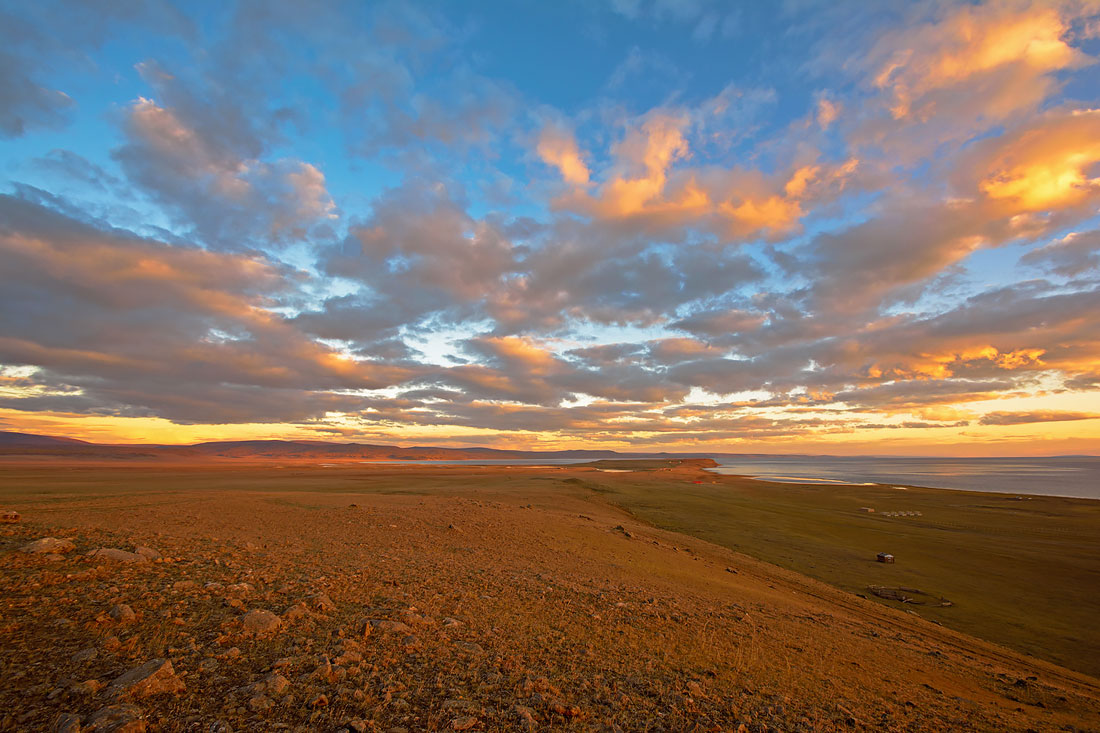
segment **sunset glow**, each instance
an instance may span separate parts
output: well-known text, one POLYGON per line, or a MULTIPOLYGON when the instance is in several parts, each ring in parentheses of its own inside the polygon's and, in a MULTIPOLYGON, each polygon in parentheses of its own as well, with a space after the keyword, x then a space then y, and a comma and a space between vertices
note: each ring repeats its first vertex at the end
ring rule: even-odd
POLYGON ((11 5, 0 11, 0 161, 0 428, 119 444, 275 438, 498 448, 937 455, 1100 454, 1100 4, 1087 0, 894 3, 742 3, 665 0, 536 3, 516 2, 140 4, 11 5))

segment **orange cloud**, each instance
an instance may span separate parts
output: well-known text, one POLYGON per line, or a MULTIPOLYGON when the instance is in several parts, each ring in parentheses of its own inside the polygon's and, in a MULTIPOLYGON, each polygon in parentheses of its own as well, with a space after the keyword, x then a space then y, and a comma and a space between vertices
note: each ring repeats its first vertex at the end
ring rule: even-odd
POLYGON ((590 178, 590 173, 573 136, 561 130, 551 127, 547 127, 541 132, 536 151, 544 162, 557 168, 567 184, 574 186, 588 186, 590 178))
POLYGON ((890 109, 895 120, 912 116, 924 118, 936 112, 935 92, 985 83, 992 75, 1003 74, 999 82, 982 88, 982 94, 989 94, 987 115, 1003 117, 1016 110, 1033 105, 1045 97, 1055 82, 1051 74, 1061 70, 1079 67, 1091 62, 1091 58, 1067 43, 1072 19, 1091 12, 1080 3, 1031 2, 1025 3, 1003 1, 958 8, 939 20, 885 36, 877 45, 881 52, 871 55, 882 58, 873 79, 874 85, 891 93, 890 109))
MULTIPOLYGON (((653 116, 639 129, 631 131, 615 150, 621 163, 632 169, 641 169, 641 176, 616 176, 601 186, 597 207, 602 214, 617 217, 628 216, 646 211, 664 191, 668 177, 668 170, 673 162, 689 155, 689 148, 683 132, 687 119, 660 113, 653 116)), ((696 190, 679 199, 679 203, 669 201, 659 202, 655 208, 688 208, 706 205, 705 195, 696 190)))
POLYGON ((841 104, 823 97, 818 100, 816 111, 816 120, 818 125, 823 129, 830 127, 833 122, 839 117, 841 110, 841 104))
POLYGON ((1090 177, 1090 171, 1100 164, 1100 110, 1082 110, 1049 120, 1018 135, 1002 146, 986 169, 987 173, 979 183, 979 190, 990 198, 1011 204, 1017 212, 1030 212, 1064 208, 1082 203, 1100 189, 1100 177, 1090 177))
POLYGON ((999 369, 1008 371, 1026 368, 1035 368, 1044 366, 1041 358, 1045 353, 1045 349, 1035 348, 1027 348, 1004 352, 1000 351, 995 347, 988 345, 948 351, 937 354, 923 354, 895 365, 886 367, 875 365, 867 369, 867 376, 876 379, 886 378, 923 379, 946 379, 957 375, 975 362, 983 362, 999 369))
MULTIPOLYGON (((665 112, 651 114, 643 124, 631 130, 613 150, 616 161, 611 174, 592 195, 580 189, 559 200, 558 205, 574 208, 601 219, 623 219, 646 216, 674 225, 705 225, 718 222, 715 228, 730 236, 746 236, 759 233, 779 234, 795 229, 805 212, 801 202, 841 189, 860 162, 854 158, 834 167, 811 164, 796 168, 781 185, 766 181, 760 173, 731 170, 683 170, 676 176, 671 169, 678 162, 690 158, 691 151, 685 132, 689 118, 665 112)), ((543 159, 559 168, 564 180, 579 189, 589 183, 589 174, 571 138, 561 139, 554 133, 544 133, 537 150, 543 159)))

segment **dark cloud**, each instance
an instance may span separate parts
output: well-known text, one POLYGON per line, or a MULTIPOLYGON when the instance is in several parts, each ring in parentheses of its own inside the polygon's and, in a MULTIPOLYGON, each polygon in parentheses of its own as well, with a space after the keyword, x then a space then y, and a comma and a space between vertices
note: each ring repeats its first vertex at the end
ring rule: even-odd
POLYGON ((999 411, 984 414, 979 421, 981 425, 1011 425, 1037 423, 1100 419, 1100 413, 1060 411, 1003 412, 999 411))
POLYGON ((1053 273, 1067 277, 1079 277, 1091 271, 1100 270, 1100 231, 1095 230, 1070 234, 1058 240, 1032 250, 1020 258, 1022 263, 1040 267, 1053 273))

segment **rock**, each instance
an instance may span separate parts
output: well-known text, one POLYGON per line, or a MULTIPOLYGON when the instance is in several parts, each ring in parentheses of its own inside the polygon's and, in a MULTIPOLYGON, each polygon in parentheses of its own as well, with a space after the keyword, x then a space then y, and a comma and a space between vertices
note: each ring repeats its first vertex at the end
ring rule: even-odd
POLYGON ((285 611, 282 616, 283 620, 287 622, 292 622, 303 618, 307 618, 313 614, 303 603, 299 603, 292 606, 285 611))
POLYGON ((22 519, 19 513, 13 510, 0 510, 0 523, 17 523, 22 519))
POLYGON ((329 703, 328 697, 323 693, 315 696, 310 699, 308 706, 312 708, 317 708, 326 707, 329 703))
POLYGON ((232 726, 226 721, 220 720, 211 724, 205 733, 233 733, 232 726))
POLYGON ((356 718, 347 721, 344 725, 347 729, 353 733, 366 733, 370 728, 367 722, 362 719, 356 718))
POLYGON ((449 617, 443 618, 443 626, 451 628, 460 627, 464 625, 463 622, 456 619, 449 617))
POLYGON ((226 592, 233 593, 250 593, 255 589, 250 583, 237 583, 235 584, 231 584, 225 587, 226 592))
POLYGON ((452 720, 450 726, 452 730, 461 731, 469 730, 475 727, 479 723, 478 718, 471 716, 463 716, 452 720))
POLYGON ((247 635, 259 637, 273 635, 283 626, 280 617, 270 611, 261 609, 255 609, 246 613, 241 620, 242 630, 247 635))
POLYGON ((157 550, 143 546, 136 546, 133 553, 140 555, 150 561, 154 561, 162 559, 162 555, 157 550))
POLYGON ((145 733, 147 727, 146 723, 142 718, 142 711, 137 706, 126 704, 110 705, 102 708, 90 717, 87 727, 81 730, 86 733, 145 733))
POLYGON ((64 554, 75 550, 75 544, 70 540, 45 537, 26 544, 21 549, 22 552, 32 554, 64 554))
POLYGON ((98 548, 87 553, 87 557, 97 561, 106 561, 133 564, 146 563, 150 560, 142 555, 133 552, 129 552, 116 548, 98 548))
POLYGON ((324 612, 330 612, 336 610, 336 604, 324 593, 318 593, 310 597, 309 601, 312 606, 319 611, 324 612))
POLYGON ((249 700, 248 706, 251 711, 256 713, 265 712, 273 707, 275 703, 269 697, 262 695, 257 695, 249 700))
POLYGON ((93 660, 97 657, 98 653, 97 649, 93 647, 90 647, 77 652, 72 655, 71 660, 73 663, 82 664, 93 660))
POLYGON ((474 702, 469 700, 459 699, 447 699, 442 704, 443 709, 467 711, 478 709, 480 707, 474 702))
POLYGON ((182 580, 173 583, 172 590, 178 592, 186 591, 196 589, 198 586, 198 582, 191 580, 182 580))
POLYGON ((80 733, 82 718, 78 715, 70 713, 63 713, 59 715, 53 729, 54 733, 80 733))
POLYGON ((120 624, 132 623, 136 619, 136 614, 128 604, 119 604, 111 608, 108 615, 116 622, 120 624))
POLYGON ((367 636, 376 631, 382 633, 398 633, 409 634, 413 631, 408 625, 402 622, 382 619, 369 619, 365 621, 364 636, 367 636))
POLYGON ((282 675, 274 672, 269 674, 261 681, 267 691, 272 695, 279 696, 283 694, 288 690, 290 683, 288 679, 282 675))
POLYGON ((580 709, 575 706, 567 704, 557 699, 552 699, 548 704, 549 709, 553 712, 567 718, 572 718, 579 717, 581 713, 580 709))
POLYGON ((110 691, 116 699, 133 698, 141 698, 161 694, 177 694, 185 690, 185 684, 175 673, 170 661, 162 658, 152 660, 121 675, 110 684, 110 691))
POLYGON ((105 685, 97 679, 90 679, 74 685, 70 688, 73 693, 78 694, 82 694, 93 695, 99 692, 105 685))

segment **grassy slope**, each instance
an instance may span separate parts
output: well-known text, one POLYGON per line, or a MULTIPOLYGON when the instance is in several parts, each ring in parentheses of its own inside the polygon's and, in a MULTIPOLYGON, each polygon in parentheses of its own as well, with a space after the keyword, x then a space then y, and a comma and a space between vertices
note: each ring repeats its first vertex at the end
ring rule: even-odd
POLYGON ((951 600, 953 607, 907 605, 925 617, 945 625, 1095 675, 1100 675, 1100 550, 1100 502, 1049 497, 1018 500, 1011 495, 920 489, 900 490, 875 486, 814 486, 758 482, 734 477, 706 477, 701 485, 685 480, 656 480, 647 473, 600 475, 591 479, 603 498, 662 528, 687 533, 803 573, 851 591, 866 594, 867 585, 908 586, 951 600), (890 518, 881 514, 893 510, 921 510, 922 517, 890 518), (878 550, 896 554, 897 564, 887 566, 873 561, 878 550), (876 508, 874 515, 858 511, 864 505, 876 508))

